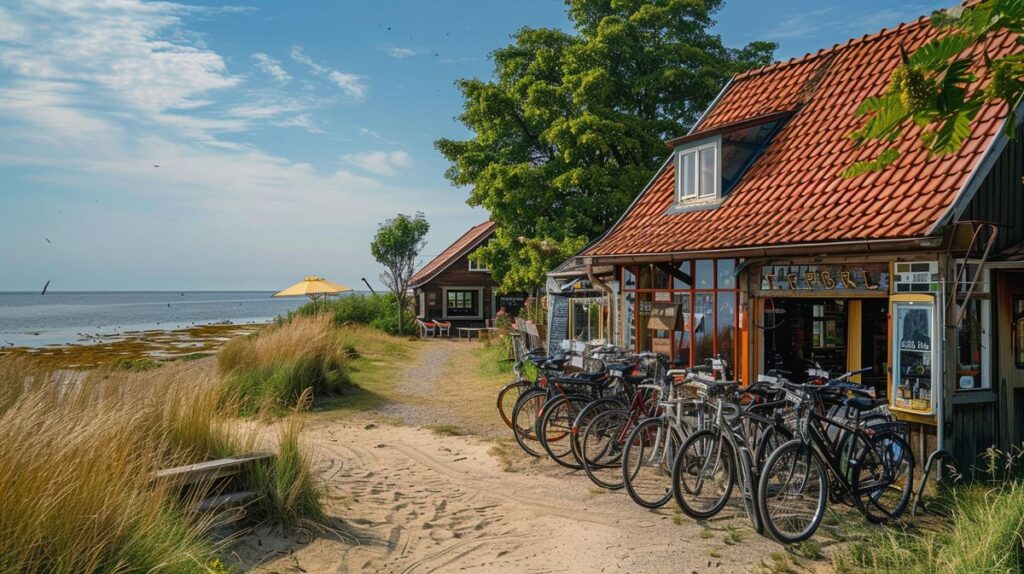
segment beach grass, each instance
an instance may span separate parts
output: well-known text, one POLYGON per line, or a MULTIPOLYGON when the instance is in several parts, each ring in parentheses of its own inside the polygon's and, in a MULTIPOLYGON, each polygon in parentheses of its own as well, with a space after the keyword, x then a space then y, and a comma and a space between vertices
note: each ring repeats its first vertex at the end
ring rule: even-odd
POLYGON ((240 414, 249 415, 259 412, 283 412, 294 407, 308 387, 316 399, 342 394, 349 382, 347 364, 351 361, 350 352, 331 321, 325 317, 294 316, 292 320, 268 327, 251 335, 234 339, 225 344, 217 356, 217 366, 222 382, 221 403, 237 405, 240 414))
MULTIPOLYGON (((0 572, 208 572, 218 549, 210 536, 216 518, 185 510, 207 492, 202 484, 184 497, 174 486, 151 481, 155 470, 267 448, 259 442, 255 426, 240 425, 225 412, 218 379, 197 363, 170 364, 146 372, 105 370, 82 373, 53 370, 24 357, 0 357, 0 442, 0 572)), ((323 519, 308 453, 298 441, 298 428, 286 421, 272 466, 256 483, 259 498, 246 513, 250 520, 292 524, 323 519)))

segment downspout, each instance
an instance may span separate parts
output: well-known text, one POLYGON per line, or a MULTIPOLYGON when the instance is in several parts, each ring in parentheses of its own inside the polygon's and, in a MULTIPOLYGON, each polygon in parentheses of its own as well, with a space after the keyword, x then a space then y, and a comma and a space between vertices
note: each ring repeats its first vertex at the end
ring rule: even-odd
POLYGON ((593 268, 592 259, 588 258, 585 261, 585 267, 587 276, 591 283, 596 285, 600 288, 607 294, 609 302, 608 338, 610 343, 611 336, 614 330, 612 326, 617 317, 616 308, 616 299, 613 290, 604 282, 596 277, 593 272, 593 268))

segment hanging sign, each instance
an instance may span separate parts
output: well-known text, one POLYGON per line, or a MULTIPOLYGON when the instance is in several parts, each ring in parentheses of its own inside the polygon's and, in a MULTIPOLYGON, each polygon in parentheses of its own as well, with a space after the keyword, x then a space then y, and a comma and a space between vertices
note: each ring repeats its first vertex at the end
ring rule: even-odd
POLYGON ((826 292, 838 295, 846 295, 888 293, 890 281, 888 263, 866 263, 864 264, 814 264, 761 266, 758 294, 811 293, 826 292))

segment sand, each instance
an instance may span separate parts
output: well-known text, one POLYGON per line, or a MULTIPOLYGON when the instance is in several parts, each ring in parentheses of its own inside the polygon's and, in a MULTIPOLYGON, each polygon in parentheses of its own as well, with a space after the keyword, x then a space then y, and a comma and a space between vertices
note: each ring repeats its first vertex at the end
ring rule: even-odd
POLYGON ((317 469, 329 492, 328 512, 338 520, 338 534, 329 536, 259 530, 234 546, 234 554, 245 570, 264 573, 375 572, 748 572, 781 547, 754 533, 741 510, 729 506, 720 517, 703 526, 675 512, 671 506, 651 512, 633 504, 624 491, 609 492, 596 488, 583 473, 570 471, 547 461, 519 454, 515 445, 475 436, 440 436, 418 425, 440 418, 449 422, 454 416, 422 402, 435 390, 430 382, 443 374, 441 368, 458 346, 439 343, 420 355, 403 384, 415 404, 389 405, 374 414, 340 422, 311 422, 303 433, 318 453, 317 469), (394 424, 397 413, 404 424, 394 424))

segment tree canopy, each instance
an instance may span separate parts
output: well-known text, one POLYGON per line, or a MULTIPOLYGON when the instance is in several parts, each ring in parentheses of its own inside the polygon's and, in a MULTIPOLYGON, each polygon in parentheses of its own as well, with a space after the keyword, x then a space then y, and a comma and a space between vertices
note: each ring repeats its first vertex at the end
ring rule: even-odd
POLYGON ((416 265, 416 259, 426 244, 425 237, 430 227, 422 212, 418 212, 413 216, 400 214, 380 225, 371 245, 371 253, 376 260, 384 266, 384 270, 380 275, 380 279, 395 296, 398 303, 398 333, 403 332, 402 316, 405 309, 406 293, 416 265))
POLYGON ((566 0, 567 12, 575 31, 523 28, 513 35, 513 43, 492 53, 494 80, 464 79, 457 83, 464 96, 464 111, 458 118, 475 134, 468 140, 441 139, 434 145, 452 163, 445 175, 455 186, 472 186, 468 204, 486 208, 498 225, 494 238, 472 256, 488 267, 504 291, 529 289, 543 284, 545 274, 609 227, 619 217, 669 153, 663 142, 688 130, 732 74, 771 62, 775 44, 756 41, 739 50, 725 47, 720 37, 709 32, 722 0, 566 0))
MULTIPOLYGON (((1012 32, 1018 35, 1017 43, 1024 42, 1019 35, 1024 33, 1024 0, 986 0, 968 7, 961 6, 933 13, 931 25, 946 32, 909 54, 903 53, 903 63, 893 71, 886 94, 866 99, 855 113, 866 118, 862 127, 849 135, 856 144, 868 141, 895 142, 909 126, 922 126, 921 143, 933 154, 946 154, 958 151, 971 134, 971 123, 984 104, 994 101, 1001 102, 1008 107, 1007 135, 1014 137, 1017 122, 1016 113, 1024 97, 1024 53, 1015 53, 995 58, 983 53, 974 59, 964 54, 996 33, 1012 32), (972 70, 982 69, 982 82, 972 70)), ((875 159, 850 165, 842 174, 848 178, 887 167, 899 158, 900 152, 894 146, 886 149, 875 159)))

